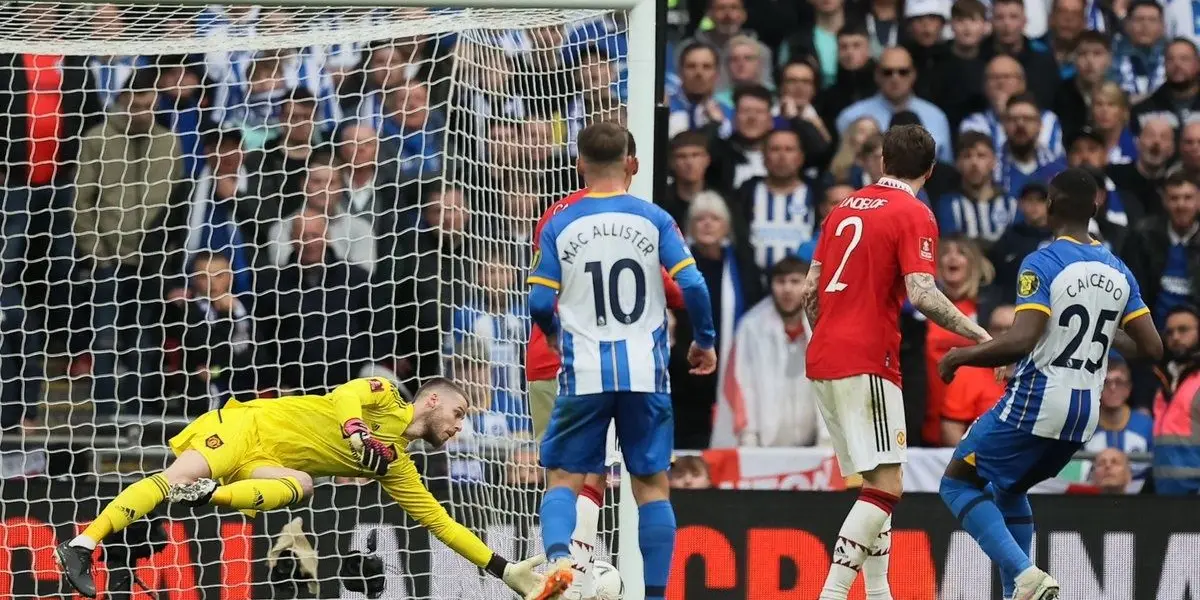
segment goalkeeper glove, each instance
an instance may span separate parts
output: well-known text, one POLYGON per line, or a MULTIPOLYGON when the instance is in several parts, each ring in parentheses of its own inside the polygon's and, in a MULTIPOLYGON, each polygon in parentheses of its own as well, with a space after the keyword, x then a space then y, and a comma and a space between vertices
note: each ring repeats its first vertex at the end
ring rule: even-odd
POLYGON ((517 563, 510 563, 497 554, 494 554, 486 570, 500 577, 507 586, 523 598, 541 586, 545 577, 532 569, 546 563, 546 555, 538 555, 517 563))
POLYGON ((367 426, 361 419, 353 418, 343 424, 343 437, 348 438, 352 450, 361 465, 366 469, 380 476, 385 475, 390 464, 396 460, 397 454, 395 449, 372 437, 367 426))

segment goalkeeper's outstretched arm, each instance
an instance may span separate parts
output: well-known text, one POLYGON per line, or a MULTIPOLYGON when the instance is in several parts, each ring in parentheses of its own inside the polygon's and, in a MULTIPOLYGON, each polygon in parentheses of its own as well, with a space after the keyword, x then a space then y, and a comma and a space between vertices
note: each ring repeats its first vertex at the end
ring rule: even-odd
POLYGON ((403 509, 436 537, 459 555, 504 581, 510 588, 523 596, 540 584, 541 576, 533 572, 533 568, 544 561, 544 557, 537 557, 517 563, 511 563, 504 557, 493 551, 475 534, 454 520, 426 488, 412 461, 406 455, 402 455, 379 481, 383 488, 403 509))

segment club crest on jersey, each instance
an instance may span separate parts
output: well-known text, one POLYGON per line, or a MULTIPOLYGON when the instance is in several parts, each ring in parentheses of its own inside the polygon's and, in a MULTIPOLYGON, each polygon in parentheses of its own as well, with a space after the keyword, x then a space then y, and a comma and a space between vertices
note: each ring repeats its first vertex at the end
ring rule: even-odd
POLYGON ((1033 295, 1038 290, 1040 283, 1036 274, 1031 271, 1024 271, 1019 276, 1017 293, 1020 298, 1027 298, 1033 295))
POLYGON ((905 431, 901 430, 896 432, 896 440, 897 446, 902 448, 906 446, 906 435, 905 431))
POLYGON ((208 437, 205 442, 205 446, 209 449, 215 450, 223 446, 223 440, 217 434, 213 434, 208 437))
POLYGON ((919 254, 922 259, 931 261, 934 259, 933 252, 933 239, 929 237, 921 237, 919 241, 919 254))

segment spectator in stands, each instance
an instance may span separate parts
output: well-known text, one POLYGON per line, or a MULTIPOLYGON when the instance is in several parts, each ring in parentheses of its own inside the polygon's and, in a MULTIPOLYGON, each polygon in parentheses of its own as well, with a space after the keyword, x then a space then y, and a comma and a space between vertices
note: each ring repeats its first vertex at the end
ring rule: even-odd
MULTIPOLYGON (((346 208, 346 193, 343 181, 331 163, 331 156, 322 152, 313 155, 308 167, 305 185, 305 206, 300 212, 309 215, 318 214, 326 217, 327 234, 324 242, 335 257, 369 273, 376 267, 377 249, 375 237, 370 221, 350 214, 346 208)), ((267 257, 269 264, 283 266, 294 260, 294 253, 303 248, 294 243, 295 220, 304 216, 295 212, 272 225, 268 234, 271 243, 267 257)))
POLYGON ((381 330, 386 332, 381 343, 394 364, 393 370, 405 378, 414 377, 418 380, 440 374, 439 351, 443 343, 441 324, 451 322, 450 310, 462 297, 457 285, 466 275, 462 259, 465 234, 470 218, 462 189, 442 181, 427 183, 422 193, 420 220, 416 225, 397 231, 394 241, 381 241, 396 250, 386 255, 374 274, 382 297, 378 304, 386 309, 381 316, 381 330))
POLYGON ((235 396, 255 396, 258 390, 253 365, 255 344, 254 323, 249 300, 234 292, 234 274, 229 261, 223 254, 203 249, 192 256, 190 287, 174 289, 167 297, 168 305, 165 312, 165 323, 178 325, 184 355, 183 364, 185 383, 186 414, 195 416, 220 407, 235 396))
POLYGON ((880 59, 884 50, 899 46, 901 23, 901 11, 903 4, 896 0, 870 0, 865 3, 866 12, 865 19, 867 29, 874 34, 870 36, 872 57, 880 59))
POLYGON ((192 177, 197 177, 204 166, 204 135, 216 126, 210 114, 214 84, 208 79, 204 69, 204 63, 192 55, 163 55, 154 63, 159 72, 157 85, 160 92, 156 115, 160 123, 174 131, 178 137, 184 154, 184 173, 192 177))
POLYGON ((1200 425, 1197 416, 1200 412, 1200 313, 1192 305, 1179 305, 1165 315, 1164 339, 1166 352, 1166 361, 1159 373, 1162 383, 1154 398, 1153 474, 1155 490, 1160 495, 1191 495, 1200 491, 1200 445, 1197 441, 1200 425))
MULTIPOLYGON (((370 223, 377 236, 394 231, 398 227, 397 214, 411 207, 414 198, 404 193, 396 163, 383 157, 380 152, 380 143, 376 132, 364 122, 354 121, 338 129, 335 134, 336 152, 335 160, 338 167, 338 175, 346 188, 346 212, 370 223)), ((380 248, 379 254, 386 253, 386 249, 380 248)))
POLYGON ((1037 170, 1053 162, 1061 156, 1061 152, 1057 153, 1044 145, 1040 144, 1043 117, 1035 98, 1030 94, 1021 94, 1008 99, 1003 120, 1004 128, 1007 139, 998 152, 995 178, 1001 188, 1007 190, 1019 190, 1032 179, 1037 170))
MULTIPOLYGON (((546 119, 535 118, 525 120, 521 125, 520 149, 521 157, 516 174, 519 180, 530 189, 536 191, 550 202, 556 201, 563 196, 582 187, 577 170, 567 147, 555 139, 553 122, 546 119)), ((603 118, 600 114, 594 118, 603 118)))
MULTIPOLYGON (((993 267, 984 256, 977 243, 961 236, 947 237, 941 242, 938 269, 938 280, 945 294, 962 313, 973 317, 978 315, 984 289, 994 278, 993 267)), ((927 381, 926 412, 921 431, 924 441, 930 445, 938 445, 942 439, 942 408, 947 386, 937 374, 937 362, 952 348, 969 345, 970 341, 933 323, 929 323, 926 332, 925 349, 927 381)))
POLYGON ((188 206, 189 214, 186 247, 191 254, 203 249, 224 254, 230 265, 234 277, 233 292, 239 294, 252 291, 251 270, 256 261, 255 251, 258 236, 266 233, 258 230, 261 219, 279 218, 277 214, 261 214, 274 208, 249 192, 248 175, 243 169, 243 154, 241 150, 241 135, 235 128, 225 131, 214 130, 205 136, 206 159, 205 168, 195 183, 191 201, 188 206), (247 227, 239 226, 243 221, 247 227))
POLYGON ((156 103, 155 77, 148 71, 138 71, 118 100, 119 109, 109 113, 104 121, 85 132, 80 150, 80 169, 76 180, 75 225, 77 247, 91 273, 93 289, 92 314, 94 367, 93 390, 97 414, 105 419, 116 415, 118 398, 129 401, 154 401, 161 395, 161 340, 157 339, 164 272, 180 272, 177 250, 183 246, 185 210, 180 209, 191 190, 183 181, 182 151, 177 137, 168 129, 155 122, 153 110, 156 103), (129 370, 117 386, 117 356, 121 356, 129 370))
POLYGON ((668 98, 669 111, 668 134, 673 136, 683 131, 709 126, 720 130, 727 130, 733 111, 730 105, 721 103, 715 96, 718 81, 719 51, 711 45, 698 41, 691 41, 683 46, 678 59, 681 84, 679 93, 668 98))
POLYGON ((1156 0, 1134 0, 1129 4, 1128 15, 1124 21, 1124 35, 1116 38, 1114 48, 1114 78, 1129 95, 1134 103, 1153 94, 1165 82, 1165 52, 1166 46, 1164 14, 1162 6, 1156 0))
POLYGON ((544 478, 545 470, 540 466, 538 457, 537 446, 532 444, 521 444, 511 451, 506 461, 507 475, 504 484, 529 489, 540 490, 544 489, 544 478))
POLYGON ((851 169, 848 184, 857 189, 875 183, 882 175, 882 136, 874 135, 862 143, 855 164, 851 169))
POLYGON ((946 63, 949 53, 948 48, 941 43, 946 24, 949 19, 950 3, 942 0, 909 0, 903 4, 905 23, 904 46, 912 56, 917 75, 914 88, 917 96, 936 102, 941 68, 946 63))
POLYGON ((1101 494, 1114 494, 1119 495, 1129 493, 1129 488, 1133 481, 1133 474, 1129 459, 1126 453, 1118 448, 1110 447, 1100 451, 1093 460, 1090 478, 1090 483, 1098 488, 1101 494))
POLYGON ((1200 181, 1200 120, 1184 124, 1180 136, 1178 160, 1173 169, 1183 173, 1195 181, 1200 181))
MULTIPOLYGON (((763 297, 762 280, 753 256, 731 238, 731 214, 725 201, 715 193, 703 192, 694 198, 689 209, 688 224, 685 230, 692 243, 691 250, 709 289, 717 335, 716 347, 720 356, 728 356, 728 347, 733 341, 736 328, 743 314, 763 297)), ((712 412, 717 399, 717 375, 695 376, 688 374, 686 350, 690 343, 691 328, 685 312, 676 313, 676 343, 672 349, 669 366, 672 382, 672 397, 676 422, 675 431, 675 447, 682 449, 699 449, 708 447, 712 434, 712 412)))
MULTIPOLYGON (((1136 140, 1129 128, 1130 107, 1126 93, 1114 82, 1104 82, 1095 88, 1090 109, 1091 125, 1103 138, 1103 147, 1107 157, 1106 164, 1113 165, 1131 163, 1137 157, 1136 140)), ((1107 165, 1097 164, 1098 169, 1107 165)))
POLYGON ((775 262, 792 253, 801 245, 814 237, 817 225, 816 218, 817 192, 801 176, 805 158, 798 133, 790 129, 780 129, 768 133, 763 143, 766 175, 751 178, 740 187, 732 205, 743 213, 733 221, 749 223, 749 241, 754 251, 756 263, 765 273, 775 262))
MULTIPOLYGON (((1132 127, 1137 134, 1149 121, 1158 118, 1165 118, 1171 127, 1177 131, 1181 125, 1189 121, 1189 116, 1200 110, 1200 55, 1195 44, 1186 40, 1177 39, 1166 45, 1162 69, 1164 74, 1160 78, 1162 85, 1142 101, 1135 104, 1131 121, 1132 127)), ((1152 14, 1154 9, 1149 6, 1141 11, 1147 14, 1152 14)))
MULTIPOLYGON (((1005 390, 1004 382, 998 381, 995 369, 972 367, 958 370, 954 379, 946 388, 944 400, 941 410, 941 445, 947 447, 955 447, 965 434, 968 427, 982 414, 993 407, 1003 395, 1005 390)), ((987 329, 988 333, 994 337, 1009 330, 1015 320, 1015 307, 1006 303, 992 310, 987 329)))
POLYGON ((816 106, 829 131, 837 131, 836 119, 849 106, 873 96, 878 90, 875 74, 875 62, 871 55, 868 31, 863 24, 851 22, 844 25, 837 33, 837 57, 838 65, 836 81, 833 85, 823 89, 816 99, 816 106))
POLYGON ((1152 451, 1153 431, 1153 419, 1151 415, 1142 411, 1133 409, 1130 404, 1132 389, 1132 374, 1129 364, 1119 357, 1110 357, 1104 387, 1100 399, 1100 410, 1096 435, 1084 446, 1087 451, 1098 452, 1106 448, 1115 448, 1127 453, 1138 452, 1145 453, 1152 451))
POLYGON ((1024 32, 1027 22, 1026 8, 1023 0, 995 0, 992 4, 992 35, 981 45, 981 57, 990 62, 996 55, 1005 54, 1016 59, 1023 68, 1027 91, 1035 96, 1037 106, 1054 107, 1054 97, 1061 81, 1059 68, 1049 48, 1041 41, 1029 39, 1024 32))
MULTIPOLYGON (((848 11, 844 0, 810 0, 814 18, 812 22, 803 26, 793 33, 781 46, 779 57, 781 64, 802 60, 807 57, 814 58, 819 67, 818 89, 828 88, 837 81, 839 68, 838 41, 839 32, 850 22, 856 21, 855 16, 848 11)), ((869 47, 863 49, 869 53, 869 47)))
POLYGON ((832 151, 832 136, 812 103, 817 89, 818 72, 811 58, 793 60, 780 69, 780 80, 779 101, 777 109, 778 116, 785 120, 800 136, 802 150, 809 159, 806 165, 806 175, 816 176, 818 169, 827 165, 832 151))
POLYGON ((1194 302, 1200 291, 1200 220, 1200 193, 1197 182, 1181 174, 1173 174, 1164 183, 1166 215, 1154 215, 1136 224, 1124 253, 1124 259, 1140 285, 1143 298, 1161 326, 1163 317, 1173 308, 1194 302))
POLYGON ((795 256, 786 256, 773 264, 770 277, 771 295, 750 308, 737 326, 734 340, 730 346, 719 377, 719 395, 711 446, 717 448, 734 446, 751 447, 796 447, 816 445, 823 430, 821 418, 804 367, 808 339, 811 334, 799 298, 808 265, 795 256))
MULTIPOLYGON (((712 160, 707 145, 707 136, 700 132, 688 131, 677 135, 672 139, 670 163, 671 182, 667 189, 667 196, 659 203, 675 220, 681 228, 685 227, 690 204, 697 195, 710 189, 707 176, 712 160)), ((724 198, 725 194, 718 190, 712 190, 724 198)))
POLYGON ((912 59, 907 50, 897 47, 884 50, 875 73, 880 91, 877 95, 849 106, 837 118, 837 127, 839 134, 844 134, 851 123, 861 116, 871 116, 880 124, 891 122, 892 115, 899 111, 910 110, 918 116, 921 122, 930 132, 937 144, 937 155, 940 160, 950 161, 952 157, 950 130, 945 114, 935 105, 914 95, 913 88, 916 75, 912 59))
POLYGON ((733 119, 733 132, 727 139, 717 140, 712 148, 721 187, 725 189, 736 189, 753 177, 766 175, 763 154, 764 141, 774 126, 771 110, 773 98, 769 90, 759 86, 739 89, 735 95, 735 113, 733 119))
POLYGON ((258 272, 254 313, 257 317, 261 367, 272 365, 278 369, 278 385, 282 394, 321 394, 369 370, 371 366, 372 337, 376 333, 368 272, 347 262, 332 251, 329 236, 330 220, 323 212, 309 209, 297 217, 289 220, 294 248, 286 263, 262 269, 258 272))
POLYGON ((319 134, 314 121, 317 109, 317 99, 305 88, 300 87, 291 91, 281 102, 280 133, 260 155, 254 166, 261 172, 267 186, 281 201, 283 215, 293 212, 303 203, 306 167, 317 147, 327 141, 319 134))
MULTIPOLYGON (((85 64, 97 86, 94 90, 87 90, 96 95, 102 108, 108 109, 115 103, 121 91, 125 89, 135 70, 145 63, 140 57, 131 55, 94 55, 87 58, 85 64)), ((94 10, 91 20, 91 35, 100 40, 119 39, 126 28, 120 10, 115 4, 100 4, 94 10)))
POLYGON ((530 321, 521 295, 517 286, 517 272, 505 255, 501 246, 484 250, 476 259, 476 270, 468 291, 464 293, 464 302, 455 307, 451 323, 451 337, 456 340, 476 339, 487 346, 491 369, 490 386, 491 396, 490 409, 506 416, 507 424, 504 435, 527 434, 533 430, 528 408, 524 402, 524 381, 521 352, 529 337, 530 321))
POLYGON ((855 188, 844 184, 834 184, 824 188, 822 200, 817 209, 817 229, 813 238, 799 247, 794 254, 803 261, 811 263, 819 237, 820 226, 834 207, 855 192, 855 188))
POLYGON ((1088 29, 1085 0, 1052 0, 1049 18, 1049 31, 1041 40, 1049 49, 1059 66, 1061 79, 1067 79, 1075 75, 1075 55, 1082 32, 1088 29))
POLYGON ((708 489, 712 487, 708 466, 703 457, 698 455, 685 455, 677 458, 671 467, 668 474, 671 488, 676 489, 708 489))
POLYGON ((1006 228, 1004 232, 988 251, 988 258, 995 267, 996 275, 994 288, 1001 295, 1004 302, 1013 302, 1020 265, 1026 256, 1051 242, 1054 236, 1048 225, 1048 192, 1045 184, 1038 182, 1031 182, 1019 191, 1017 206, 1021 216, 1006 228))
POLYGON ((957 131, 963 119, 977 108, 981 108, 985 78, 986 61, 982 58, 981 45, 990 28, 988 6, 978 0, 957 0, 950 8, 952 38, 945 42, 946 56, 936 84, 934 101, 946 112, 952 131, 957 131))
MULTIPOLYGON (((960 132, 975 131, 989 135, 992 139, 996 153, 1001 152, 1007 139, 1004 122, 1008 100, 1026 94, 1026 85, 1024 73, 1020 64, 1010 56, 1001 55, 992 59, 987 65, 984 90, 989 102, 989 109, 967 116, 960 125, 960 132)), ((1042 110, 1040 133, 1036 140, 1041 152, 1047 151, 1055 157, 1063 156, 1064 151, 1061 127, 1057 115, 1047 110, 1042 110)))
POLYGON ((1136 141, 1137 157, 1134 162, 1110 167, 1107 172, 1117 189, 1125 192, 1127 197, 1139 201, 1146 215, 1164 215, 1164 208, 1161 191, 1170 161, 1175 153, 1174 132, 1167 117, 1151 118, 1144 122, 1136 141))
POLYGON ((715 95, 721 102, 731 103, 733 91, 740 87, 752 85, 758 85, 771 89, 775 87, 771 71, 772 67, 768 54, 764 54, 764 46, 752 36, 740 34, 729 40, 724 58, 725 62, 724 68, 725 80, 715 95))
POLYGON ((1061 83, 1055 96, 1054 113, 1059 117, 1064 137, 1070 137, 1089 122, 1091 100, 1098 87, 1106 82, 1113 58, 1109 40, 1102 32, 1086 30, 1081 33, 1075 45, 1074 74, 1061 83))
POLYGON ((934 205, 941 235, 962 235, 986 245, 999 239, 1016 215, 1016 199, 1011 197, 1006 190, 998 189, 993 182, 996 158, 991 139, 985 134, 975 131, 967 131, 958 138, 956 167, 961 175, 961 189, 940 197, 934 205))
POLYGON ((427 52, 418 38, 399 38, 374 41, 366 49, 362 68, 351 73, 344 78, 338 90, 343 114, 355 116, 379 126, 388 113, 384 100, 385 93, 405 84, 409 80, 419 78, 422 66, 427 66, 427 52))
MULTIPOLYGON (((748 16, 743 0, 708 0, 707 21, 712 27, 701 27, 695 34, 693 40, 710 46, 718 50, 720 64, 725 64, 725 56, 731 51, 730 41, 739 36, 746 36, 757 41, 757 35, 753 30, 746 28, 748 16)), ((772 50, 760 42, 758 42, 766 66, 774 65, 772 50)), ((723 71, 720 75, 721 87, 727 87, 730 73, 723 71)))
POLYGON ((445 123, 443 115, 429 106, 429 90, 426 83, 419 81, 411 81, 385 93, 384 102, 387 118, 383 119, 380 129, 381 156, 398 156, 398 170, 404 180, 415 180, 441 174, 444 148, 445 123))
POLYGON ((848 183, 857 189, 862 181, 859 176, 863 170, 863 166, 859 161, 860 154, 866 141, 873 138, 878 138, 880 131, 880 125, 871 117, 861 117, 852 123, 840 137, 839 147, 830 162, 828 173, 828 179, 835 183, 848 183))
POLYGON ((283 50, 268 50, 258 53, 250 63, 243 82, 236 78, 220 88, 216 101, 216 119, 225 126, 241 129, 246 148, 250 150, 261 150, 278 134, 277 127, 280 121, 280 107, 289 90, 285 73, 287 56, 283 50))

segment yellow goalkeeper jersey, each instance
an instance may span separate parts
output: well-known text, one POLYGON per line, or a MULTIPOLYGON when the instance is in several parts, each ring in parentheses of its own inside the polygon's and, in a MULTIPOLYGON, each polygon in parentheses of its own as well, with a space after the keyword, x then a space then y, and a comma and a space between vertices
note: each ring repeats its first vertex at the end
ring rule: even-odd
POLYGON ((191 447, 206 455, 215 478, 227 480, 243 479, 255 467, 273 464, 305 472, 313 476, 371 477, 377 479, 385 491, 406 511, 449 547, 478 566, 485 567, 492 556, 491 550, 475 535, 452 519, 425 486, 413 462, 405 450, 410 441, 403 435, 413 418, 414 408, 391 382, 380 378, 360 378, 343 384, 324 396, 295 396, 239 402, 231 399, 223 408, 203 415, 170 442, 177 454, 191 447), (396 449, 397 457, 383 477, 362 468, 342 433, 343 422, 358 417, 370 428, 372 436, 396 449))

